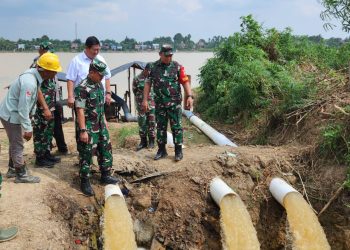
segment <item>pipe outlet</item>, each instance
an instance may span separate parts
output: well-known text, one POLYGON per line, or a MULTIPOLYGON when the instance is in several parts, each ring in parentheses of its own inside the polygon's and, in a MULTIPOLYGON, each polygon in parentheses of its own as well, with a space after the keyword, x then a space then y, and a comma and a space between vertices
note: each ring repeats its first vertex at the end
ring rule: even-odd
POLYGON ((210 186, 210 193, 212 197, 218 206, 220 206, 221 200, 227 195, 234 195, 238 196, 239 195, 222 180, 218 177, 216 177, 211 181, 210 186))
POLYGON ((273 197, 283 206, 284 206, 283 202, 284 198, 288 193, 293 192, 299 192, 295 189, 284 180, 280 178, 273 178, 271 182, 270 181, 269 189, 273 197))
POLYGON ((124 197, 119 186, 117 185, 109 184, 105 186, 105 201, 111 196, 116 195, 124 198, 124 197))

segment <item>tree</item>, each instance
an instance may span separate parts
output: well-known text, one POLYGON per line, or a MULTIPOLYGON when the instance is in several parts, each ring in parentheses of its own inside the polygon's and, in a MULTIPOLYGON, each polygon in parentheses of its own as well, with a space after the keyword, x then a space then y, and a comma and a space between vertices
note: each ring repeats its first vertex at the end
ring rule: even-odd
POLYGON ((327 30, 331 29, 336 26, 329 21, 333 18, 339 19, 342 25, 342 29, 346 32, 350 32, 350 0, 321 0, 321 4, 325 7, 325 9, 320 15, 322 20, 326 22, 323 27, 327 30))

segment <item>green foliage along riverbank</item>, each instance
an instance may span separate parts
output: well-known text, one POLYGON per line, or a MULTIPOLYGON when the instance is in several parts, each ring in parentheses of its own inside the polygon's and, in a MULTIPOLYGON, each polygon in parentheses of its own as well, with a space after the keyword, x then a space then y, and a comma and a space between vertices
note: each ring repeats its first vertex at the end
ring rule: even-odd
POLYGON ((265 29, 250 16, 242 17, 241 33, 236 33, 221 44, 215 52, 215 56, 211 59, 201 68, 200 81, 201 85, 196 109, 207 119, 212 119, 231 122, 243 116, 249 118, 257 115, 269 108, 275 115, 289 112, 303 105, 318 89, 312 73, 300 72, 299 67, 306 64, 315 66, 323 70, 339 70, 347 67, 350 56, 350 43, 345 43, 339 47, 331 47, 323 43, 313 43, 306 37, 295 37, 289 28, 281 32, 274 29, 265 29))
MULTIPOLYGON (((340 94, 344 90, 350 59, 350 43, 345 43, 338 47, 332 47, 322 42, 316 43, 311 41, 306 37, 295 37, 289 28, 281 32, 274 29, 265 29, 250 16, 242 17, 241 32, 227 38, 216 50, 215 55, 201 68, 200 77, 200 86, 197 92, 196 110, 207 120, 218 121, 230 124, 240 124, 243 130, 256 125, 251 124, 262 124, 263 129, 255 135, 255 141, 263 144, 267 142, 267 135, 273 135, 273 129, 277 127, 283 130, 291 124, 294 130, 299 130, 300 123, 306 116, 320 107, 320 103, 328 103, 330 107, 336 106, 329 97, 334 94, 340 94)), ((317 135, 313 134, 313 141, 318 141, 317 151, 320 156, 325 158, 331 156, 336 162, 350 166, 350 136, 348 111, 342 111, 338 119, 338 114, 325 114, 333 117, 325 124, 334 123, 327 127, 321 124, 317 135)), ((350 171, 344 184, 350 187, 350 171)), ((316 115, 315 122, 319 119, 316 115)))

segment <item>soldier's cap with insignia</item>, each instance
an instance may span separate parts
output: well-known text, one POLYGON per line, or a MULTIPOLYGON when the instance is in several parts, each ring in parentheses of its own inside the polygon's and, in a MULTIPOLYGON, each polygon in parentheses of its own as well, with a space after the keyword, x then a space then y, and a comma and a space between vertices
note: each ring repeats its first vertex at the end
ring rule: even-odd
POLYGON ((103 62, 95 58, 95 59, 92 60, 91 65, 100 75, 104 76, 108 75, 108 73, 106 69, 107 69, 107 65, 103 62))
POLYGON ((161 46, 160 53, 162 53, 163 52, 165 56, 172 55, 173 55, 173 47, 169 44, 164 44, 161 46))
POLYGON ((52 43, 48 41, 45 41, 41 42, 39 46, 41 49, 48 50, 52 49, 52 43))

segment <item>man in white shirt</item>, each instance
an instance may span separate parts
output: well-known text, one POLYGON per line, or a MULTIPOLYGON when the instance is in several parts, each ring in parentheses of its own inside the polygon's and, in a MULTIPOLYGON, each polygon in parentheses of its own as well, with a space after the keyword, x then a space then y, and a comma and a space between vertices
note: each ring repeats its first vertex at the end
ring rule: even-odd
MULTIPOLYGON (((99 54, 101 46, 99 41, 95 36, 91 36, 86 39, 85 48, 83 52, 73 58, 68 67, 67 74, 66 72, 68 95, 68 106, 73 109, 75 99, 74 98, 74 90, 87 76, 89 72, 89 68, 91 61, 95 58, 105 63, 105 59, 99 54)), ((111 100, 111 96, 110 81, 111 75, 110 70, 107 65, 107 70, 108 74, 101 80, 104 90, 105 94, 105 102, 110 105, 111 100)))

